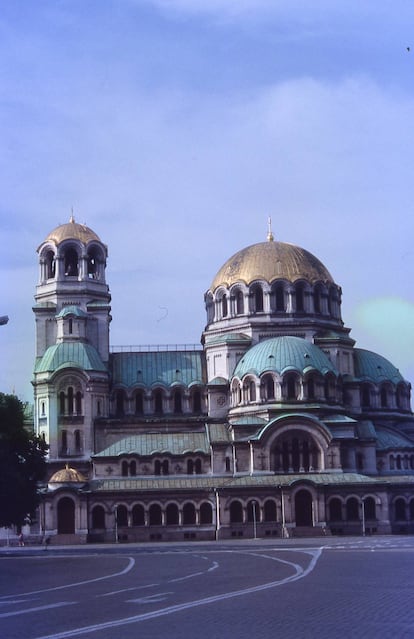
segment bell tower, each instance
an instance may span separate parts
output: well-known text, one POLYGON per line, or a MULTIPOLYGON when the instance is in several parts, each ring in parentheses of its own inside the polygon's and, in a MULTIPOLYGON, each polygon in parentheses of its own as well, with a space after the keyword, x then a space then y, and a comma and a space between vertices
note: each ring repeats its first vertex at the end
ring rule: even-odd
POLYGON ((86 461, 93 451, 93 424, 95 417, 106 415, 108 400, 108 378, 110 307, 111 296, 105 277, 107 249, 95 232, 85 225, 76 223, 72 215, 69 222, 59 226, 50 233, 38 248, 39 260, 39 280, 36 289, 34 310, 36 326, 36 357, 34 373, 35 421, 37 434, 44 436, 50 446, 49 455, 50 461, 66 459, 86 461))

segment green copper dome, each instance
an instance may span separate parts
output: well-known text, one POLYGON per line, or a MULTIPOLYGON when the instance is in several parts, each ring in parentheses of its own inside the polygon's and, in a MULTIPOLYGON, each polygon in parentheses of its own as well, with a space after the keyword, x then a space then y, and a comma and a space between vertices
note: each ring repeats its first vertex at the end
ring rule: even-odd
POLYGON ((288 371, 296 371, 302 374, 314 369, 322 374, 331 373, 338 374, 336 369, 330 360, 320 348, 305 339, 291 336, 284 336, 266 340, 257 344, 247 351, 237 365, 233 375, 240 379, 249 373, 259 376, 268 371, 272 371, 282 374, 288 371))
POLYGON ((397 384, 404 381, 404 379, 397 368, 390 362, 382 356, 374 352, 357 348, 354 351, 354 355, 355 377, 360 381, 370 381, 374 383, 379 383, 387 381, 397 384))

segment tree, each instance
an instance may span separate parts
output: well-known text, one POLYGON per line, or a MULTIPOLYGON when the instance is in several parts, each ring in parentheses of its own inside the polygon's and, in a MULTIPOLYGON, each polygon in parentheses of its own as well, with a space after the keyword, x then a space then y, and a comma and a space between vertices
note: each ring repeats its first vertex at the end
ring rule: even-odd
POLYGON ((46 455, 48 447, 44 440, 25 430, 24 425, 24 407, 22 403, 16 396, 0 393, 0 526, 23 525, 28 516, 33 516, 39 501, 37 485, 44 477, 46 472, 46 455))

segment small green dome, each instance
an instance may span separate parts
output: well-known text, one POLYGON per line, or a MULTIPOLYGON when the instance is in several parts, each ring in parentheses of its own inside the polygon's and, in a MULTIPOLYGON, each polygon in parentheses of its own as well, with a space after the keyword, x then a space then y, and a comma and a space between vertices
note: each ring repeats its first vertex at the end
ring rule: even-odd
POLYGON ((331 372, 338 376, 337 370, 324 352, 317 346, 305 339, 291 336, 282 336, 263 341, 249 349, 236 366, 233 376, 240 379, 249 373, 259 376, 268 371, 272 371, 282 374, 291 370, 303 374, 311 370, 315 370, 323 374, 331 372))
POLYGON ((56 317, 66 317, 72 315, 76 317, 83 317, 83 318, 87 317, 87 313, 84 311, 78 306, 72 305, 68 305, 70 306, 63 307, 56 317))
POLYGON ((374 383, 380 383, 385 381, 389 381, 395 384, 405 381, 397 368, 390 362, 382 356, 374 352, 363 349, 356 348, 354 351, 354 357, 355 377, 360 381, 370 381, 374 383))

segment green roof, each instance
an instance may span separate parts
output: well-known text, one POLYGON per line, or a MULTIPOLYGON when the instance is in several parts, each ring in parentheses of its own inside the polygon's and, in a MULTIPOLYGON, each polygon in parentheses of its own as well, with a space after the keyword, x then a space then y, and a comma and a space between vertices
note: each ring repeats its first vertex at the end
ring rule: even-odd
POLYGON ((139 384, 150 386, 158 383, 167 386, 178 384, 188 386, 205 383, 205 375, 203 357, 203 352, 199 350, 187 351, 124 352, 110 354, 110 364, 112 375, 112 383, 128 386, 139 384))
POLYGON ((166 454, 179 455, 196 452, 205 454, 209 453, 209 445, 206 434, 202 433, 149 433, 127 437, 113 444, 93 457, 116 457, 127 454, 136 454, 142 456, 148 456, 156 454, 166 454))
POLYGON ((98 352, 92 345, 81 342, 63 342, 55 345, 48 348, 43 356, 37 362, 35 368, 35 373, 48 372, 53 372, 61 368, 79 368, 85 370, 108 372, 98 352))
POLYGON ((224 333, 226 334, 217 335, 210 338, 206 337, 206 345, 218 344, 229 343, 242 343, 251 342, 251 338, 245 334, 239 333, 224 333))
POLYGON ((377 437, 377 446, 376 446, 378 450, 396 449, 414 449, 414 441, 409 440, 409 439, 401 434, 391 430, 380 427, 376 427, 377 437))
POLYGON ((237 365, 234 372, 235 377, 241 378, 250 373, 258 376, 267 371, 275 371, 281 374, 292 370, 303 374, 314 369, 322 374, 331 372, 337 375, 336 369, 328 357, 319 347, 305 339, 291 336, 283 336, 265 340, 257 344, 247 351, 237 365))
POLYGON ((78 306, 73 305, 70 305, 63 307, 59 313, 58 313, 57 317, 65 317, 71 315, 73 315, 77 317, 87 317, 87 313, 84 311, 78 306))
MULTIPOLYGON (((165 493, 181 490, 195 490, 232 489, 236 491, 247 488, 267 488, 276 489, 281 486, 287 487, 299 482, 307 481, 316 485, 325 485, 330 486, 376 484, 383 486, 390 478, 382 477, 377 478, 355 473, 304 473, 293 475, 283 475, 267 474, 231 476, 214 476, 208 475, 186 476, 180 478, 176 476, 154 476, 130 478, 109 478, 92 480, 89 484, 89 489, 93 492, 116 491, 161 491, 165 493)), ((391 478, 391 482, 399 479, 413 483, 414 476, 391 478)))
POLYGON ((379 354, 367 350, 356 348, 354 351, 354 356, 355 376, 358 381, 370 381, 374 383, 380 383, 384 381, 390 381, 395 384, 405 381, 397 368, 390 362, 379 354))
POLYGON ((231 441, 230 433, 228 427, 223 422, 219 424, 209 424, 208 427, 210 441, 216 443, 227 443, 231 441))

